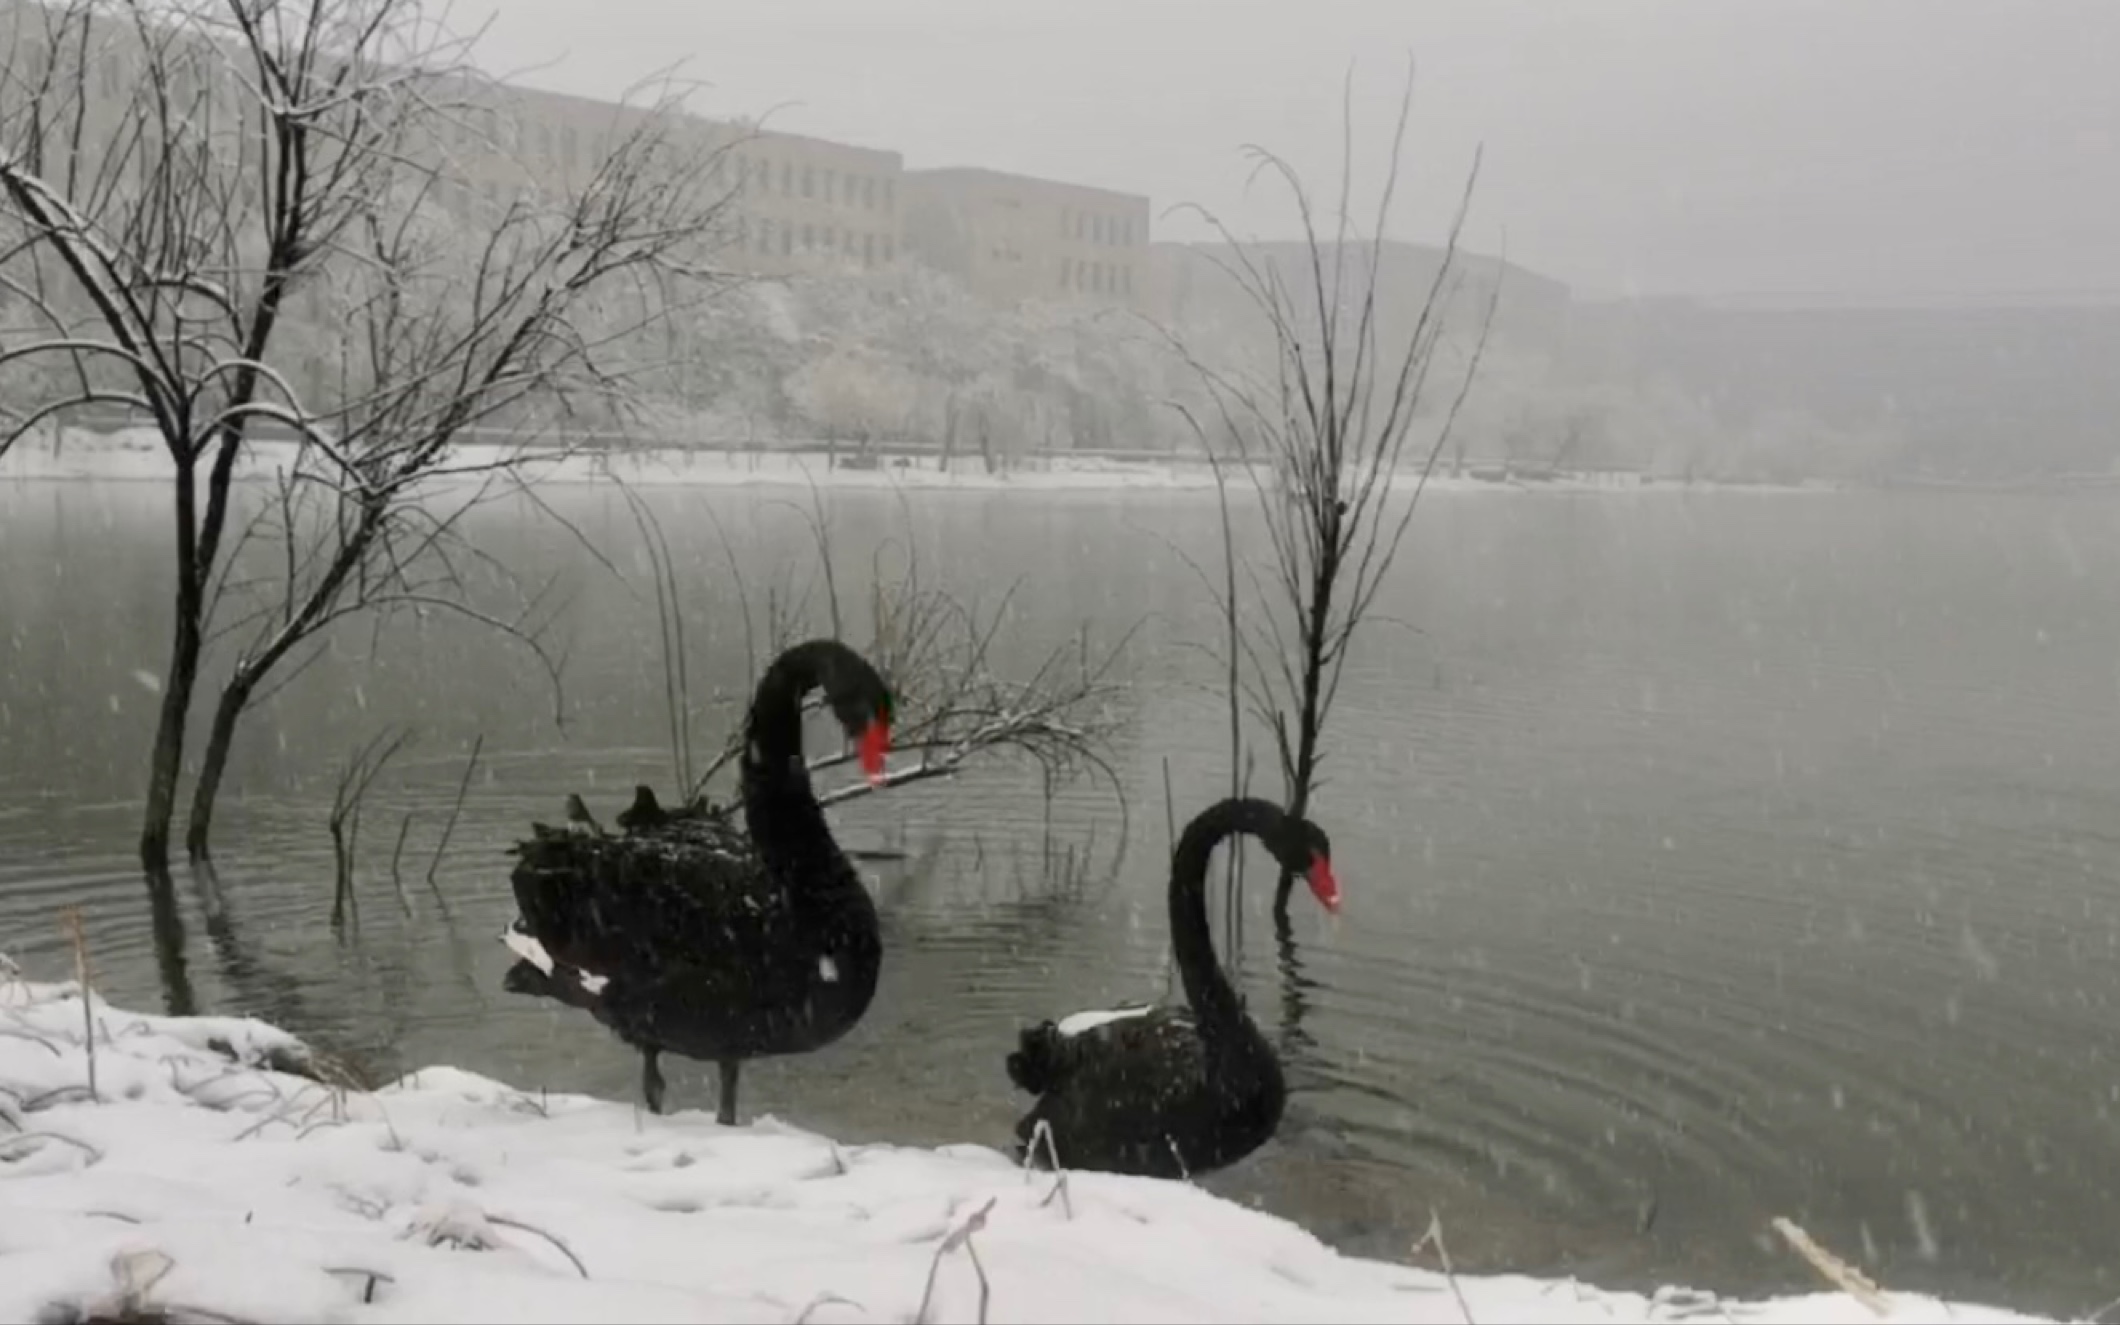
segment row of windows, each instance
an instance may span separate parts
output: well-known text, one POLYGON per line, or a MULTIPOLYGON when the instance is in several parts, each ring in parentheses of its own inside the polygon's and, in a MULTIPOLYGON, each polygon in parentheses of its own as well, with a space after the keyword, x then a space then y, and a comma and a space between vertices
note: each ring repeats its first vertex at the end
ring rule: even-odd
MULTIPOLYGON (((887 212, 895 208, 895 185, 893 179, 729 153, 717 157, 709 169, 716 182, 730 183, 759 195, 809 199, 848 208, 887 212)), ((521 121, 520 136, 528 158, 558 161, 568 173, 599 162, 609 151, 609 143, 600 136, 588 146, 590 159, 584 163, 584 144, 575 124, 563 122, 556 127, 531 117, 521 121)), ((488 134, 499 128, 492 110, 477 112, 488 134)), ((455 132, 452 138, 469 139, 473 135, 455 132)))
POLYGON ((1113 217, 1061 208, 1061 238, 1102 246, 1124 246, 1135 243, 1132 217, 1113 217))
POLYGON ((1076 262, 1064 257, 1060 261, 1058 288, 1101 293, 1132 293, 1131 268, 1123 265, 1099 262, 1076 262))
POLYGON ((751 220, 741 217, 737 223, 735 248, 739 251, 769 255, 792 256, 797 253, 842 253, 849 258, 859 257, 864 267, 893 261, 895 253, 894 236, 810 223, 777 222, 769 219, 751 220))
POLYGON ((887 212, 896 207, 893 179, 781 161, 777 164, 767 159, 732 154, 717 159, 711 171, 718 180, 728 180, 733 173, 735 184, 763 196, 801 197, 844 207, 887 212))

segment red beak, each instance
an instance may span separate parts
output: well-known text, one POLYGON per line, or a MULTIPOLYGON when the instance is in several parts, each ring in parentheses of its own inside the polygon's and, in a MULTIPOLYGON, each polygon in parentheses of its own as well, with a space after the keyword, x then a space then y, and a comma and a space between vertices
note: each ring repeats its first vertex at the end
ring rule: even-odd
POLYGON ((890 746, 890 732, 888 720, 879 717, 872 720, 864 729, 859 739, 858 747, 859 761, 871 785, 881 784, 885 775, 885 759, 890 746))
POLYGON ((1307 872, 1307 881, 1315 897, 1329 912, 1338 913, 1341 903, 1340 890, 1328 859, 1323 856, 1316 856, 1307 872))

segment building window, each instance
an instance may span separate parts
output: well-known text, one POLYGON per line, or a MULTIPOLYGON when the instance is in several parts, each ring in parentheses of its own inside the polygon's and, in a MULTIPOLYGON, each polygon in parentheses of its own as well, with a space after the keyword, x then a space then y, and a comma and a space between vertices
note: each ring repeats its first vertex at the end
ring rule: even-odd
MULTIPOLYGON (((894 254, 894 240, 892 236, 884 235, 882 242, 882 256, 885 263, 892 262, 894 254)), ((886 191, 890 187, 886 182, 886 191)))
POLYGON ((1123 292, 1130 295, 1132 291, 1131 280, 1131 266, 1120 268, 1121 288, 1123 292))
POLYGON ((821 170, 821 185, 820 198, 829 205, 834 199, 834 172, 829 169, 821 170))
POLYGON ((1095 215, 1092 219, 1091 228, 1091 243, 1102 246, 1106 241, 1105 224, 1105 217, 1095 215))
POLYGON ((802 169, 801 180, 801 196, 806 199, 815 197, 815 177, 813 169, 807 166, 802 169))
POLYGON ((781 195, 790 197, 794 196, 794 176, 792 163, 783 162, 781 169, 781 195))
POLYGON ((867 210, 873 211, 877 208, 876 182, 873 177, 863 178, 862 185, 863 206, 867 210))
POLYGON ((791 255, 793 246, 793 226, 784 222, 780 231, 780 253, 784 256, 791 255))
POLYGON ((1072 218, 1073 214, 1071 208, 1063 207, 1061 211, 1061 221, 1060 234, 1063 239, 1067 238, 1070 234, 1072 226, 1072 218))
POLYGON ((892 210, 895 206, 895 193, 894 182, 887 178, 883 184, 883 197, 886 210, 892 210))
POLYGON ((806 223, 802 227, 802 248, 806 253, 814 248, 814 231, 812 225, 806 223))
POLYGON ((862 240, 862 259, 864 267, 873 266, 875 261, 875 234, 864 234, 862 240))
POLYGON ((1072 259, 1063 256, 1060 261, 1059 276, 1059 287, 1065 289, 1069 286, 1072 274, 1072 259))

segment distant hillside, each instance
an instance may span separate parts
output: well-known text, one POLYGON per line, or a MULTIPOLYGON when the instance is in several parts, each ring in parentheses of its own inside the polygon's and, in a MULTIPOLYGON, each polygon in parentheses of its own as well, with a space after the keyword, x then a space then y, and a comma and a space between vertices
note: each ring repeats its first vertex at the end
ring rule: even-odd
POLYGON ((2120 304, 2027 303, 2012 307, 1970 307, 1943 300, 1918 307, 1800 306, 1661 300, 1578 305, 1571 322, 1570 357, 1585 374, 1601 378, 1665 376, 1693 395, 1721 424, 1734 427, 1771 412, 1798 411, 1834 428, 1886 428, 1901 439, 1893 470, 1991 478, 2110 470, 2120 454, 2120 304))

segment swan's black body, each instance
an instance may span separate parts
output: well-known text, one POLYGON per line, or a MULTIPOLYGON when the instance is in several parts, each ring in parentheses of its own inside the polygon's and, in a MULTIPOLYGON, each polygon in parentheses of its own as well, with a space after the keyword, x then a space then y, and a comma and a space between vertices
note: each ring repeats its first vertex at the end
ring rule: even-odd
POLYGON ((1259 835, 1285 868, 1308 875, 1314 892, 1328 908, 1339 903, 1324 833, 1258 799, 1228 799, 1206 810, 1189 823, 1173 854, 1169 899, 1173 949, 1190 1007, 1143 1007, 1084 1014, 1025 1030, 1006 1064, 1011 1081, 1038 1100, 1017 1125, 1018 1154, 1040 1165, 1051 1163, 1041 1140, 1034 1144, 1041 1122, 1049 1131, 1061 1167, 1164 1177, 1188 1177, 1237 1162, 1272 1137, 1282 1116, 1286 1092, 1278 1057, 1248 1017, 1213 952, 1204 896, 1208 860, 1217 843, 1236 832, 1259 835))
POLYGON ((877 985, 882 953, 875 903, 834 840, 810 785, 801 750, 801 703, 808 690, 821 686, 845 729, 862 737, 863 763, 878 777, 888 737, 890 698, 879 676, 854 652, 828 639, 795 646, 779 657, 760 681, 749 717, 741 769, 746 837, 720 811, 662 811, 644 788, 621 821, 623 835, 537 825, 533 839, 519 845, 511 879, 521 918, 503 939, 524 958, 507 973, 506 988, 580 1007, 644 1054, 643 1092, 650 1110, 661 1112, 663 1088, 657 1060, 662 1051, 716 1063, 721 1077, 719 1121, 734 1124, 739 1066, 747 1058, 807 1052, 835 1041, 863 1017, 877 985))

